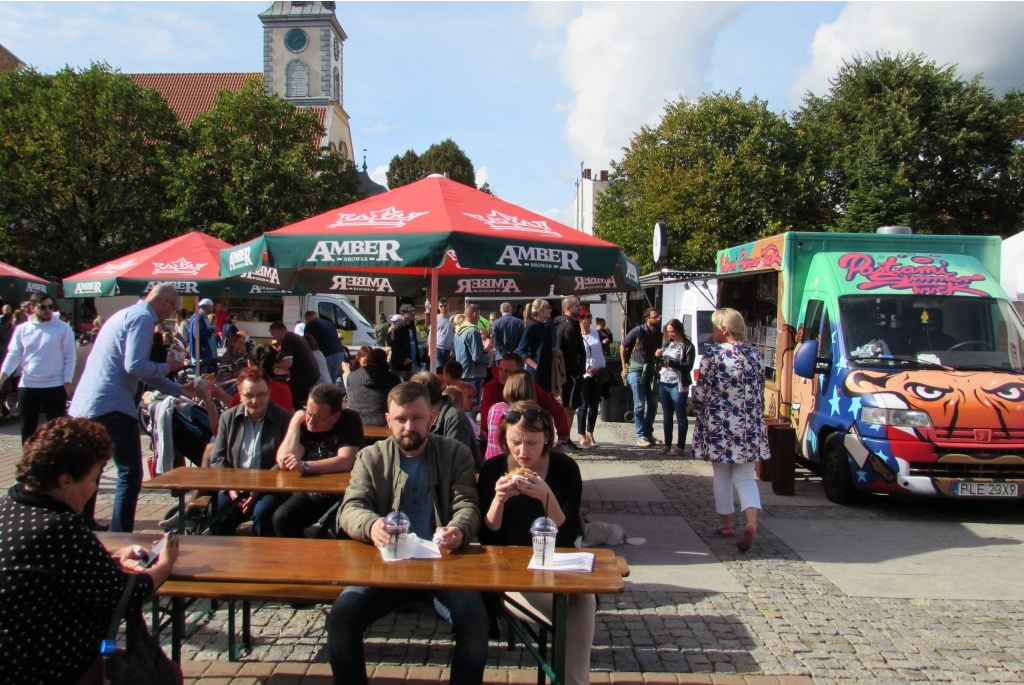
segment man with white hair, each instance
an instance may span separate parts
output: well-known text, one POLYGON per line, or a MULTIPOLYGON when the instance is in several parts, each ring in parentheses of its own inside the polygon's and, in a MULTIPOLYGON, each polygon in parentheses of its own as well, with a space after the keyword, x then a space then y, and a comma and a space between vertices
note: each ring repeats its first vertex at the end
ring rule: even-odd
MULTIPOLYGON (((168 375, 181 369, 185 362, 173 359, 161 364, 150 360, 154 328, 160 322, 172 316, 179 306, 179 296, 173 284, 161 283, 152 289, 146 299, 119 311, 109 318, 98 333, 69 410, 71 417, 90 419, 104 425, 114 444, 113 460, 117 468, 118 476, 110 528, 113 532, 133 532, 137 503, 143 477, 142 454, 136 400, 139 383, 143 382, 166 394, 177 396, 192 392, 192 383, 183 386, 170 380, 168 375)), ((97 528, 94 516, 96 497, 95 493, 84 508, 82 515, 93 528, 97 528)))

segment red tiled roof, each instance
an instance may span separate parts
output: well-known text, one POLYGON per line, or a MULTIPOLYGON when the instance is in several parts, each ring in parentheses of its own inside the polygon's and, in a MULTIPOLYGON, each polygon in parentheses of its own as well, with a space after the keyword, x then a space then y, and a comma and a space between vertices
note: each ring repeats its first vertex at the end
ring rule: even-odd
POLYGON ((182 125, 189 126, 198 114, 212 109, 217 93, 223 89, 239 91, 247 81, 255 79, 262 83, 262 72, 250 73, 179 73, 125 74, 141 87, 153 89, 161 93, 177 116, 182 125))
POLYGON ((2 45, 0 45, 0 71, 11 69, 18 69, 24 67, 24 63, 2 45))

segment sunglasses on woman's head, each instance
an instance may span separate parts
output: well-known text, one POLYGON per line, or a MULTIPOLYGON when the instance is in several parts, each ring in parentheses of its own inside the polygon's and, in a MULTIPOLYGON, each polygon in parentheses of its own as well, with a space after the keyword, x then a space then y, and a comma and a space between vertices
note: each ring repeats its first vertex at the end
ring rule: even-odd
POLYGON ((524 418, 529 421, 540 421, 542 418, 542 410, 536 409, 527 409, 529 410, 521 411, 513 410, 505 412, 502 418, 508 423, 513 425, 519 423, 522 418, 524 418))

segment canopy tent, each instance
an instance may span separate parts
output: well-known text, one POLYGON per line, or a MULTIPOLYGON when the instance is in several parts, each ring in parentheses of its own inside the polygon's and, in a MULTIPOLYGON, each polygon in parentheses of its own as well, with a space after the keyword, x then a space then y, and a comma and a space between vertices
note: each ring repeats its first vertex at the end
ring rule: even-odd
POLYGON ((215 297, 219 295, 278 295, 291 293, 279 288, 257 285, 220 277, 220 250, 231 247, 229 243, 200 232, 192 232, 163 242, 92 268, 63 280, 65 297, 87 297, 125 295, 145 296, 157 283, 173 283, 180 294, 215 297))
POLYGON ((52 297, 57 296, 57 285, 40 277, 36 276, 4 262, 0 262, 0 298, 5 301, 18 302, 27 294, 38 292, 48 294, 52 297))
MULTIPOLYGON (((221 253, 221 273, 258 285, 266 284, 312 292, 333 292, 361 295, 420 296, 426 286, 431 301, 443 294, 467 296, 606 293, 640 289, 638 266, 615 245, 439 175, 433 175, 419 181, 284 227, 221 253)), ((436 338, 436 318, 431 317, 431 338, 436 338)))
POLYGON ((222 251, 220 273, 254 283, 300 288, 306 292, 336 292, 360 295, 419 296, 429 280, 436 279, 429 291, 470 296, 492 295, 583 294, 639 290, 638 266, 615 245, 446 178, 433 175, 415 183, 325 213, 267 233, 253 241, 222 251))

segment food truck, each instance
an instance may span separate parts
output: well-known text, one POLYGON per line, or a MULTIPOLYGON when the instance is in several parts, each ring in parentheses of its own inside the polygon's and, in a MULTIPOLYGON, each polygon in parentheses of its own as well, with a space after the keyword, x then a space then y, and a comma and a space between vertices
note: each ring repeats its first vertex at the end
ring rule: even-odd
POLYGON ((875 234, 788 232, 718 252, 718 306, 737 308, 747 320, 748 339, 764 356, 767 416, 791 423, 796 432, 797 458, 820 473, 826 495, 834 502, 850 502, 863 492, 894 493, 960 498, 1021 498, 1024 485, 1024 380, 1021 348, 1024 343, 1024 326, 999 283, 1000 238, 979 236, 915 235, 904 227, 885 227, 875 234))

